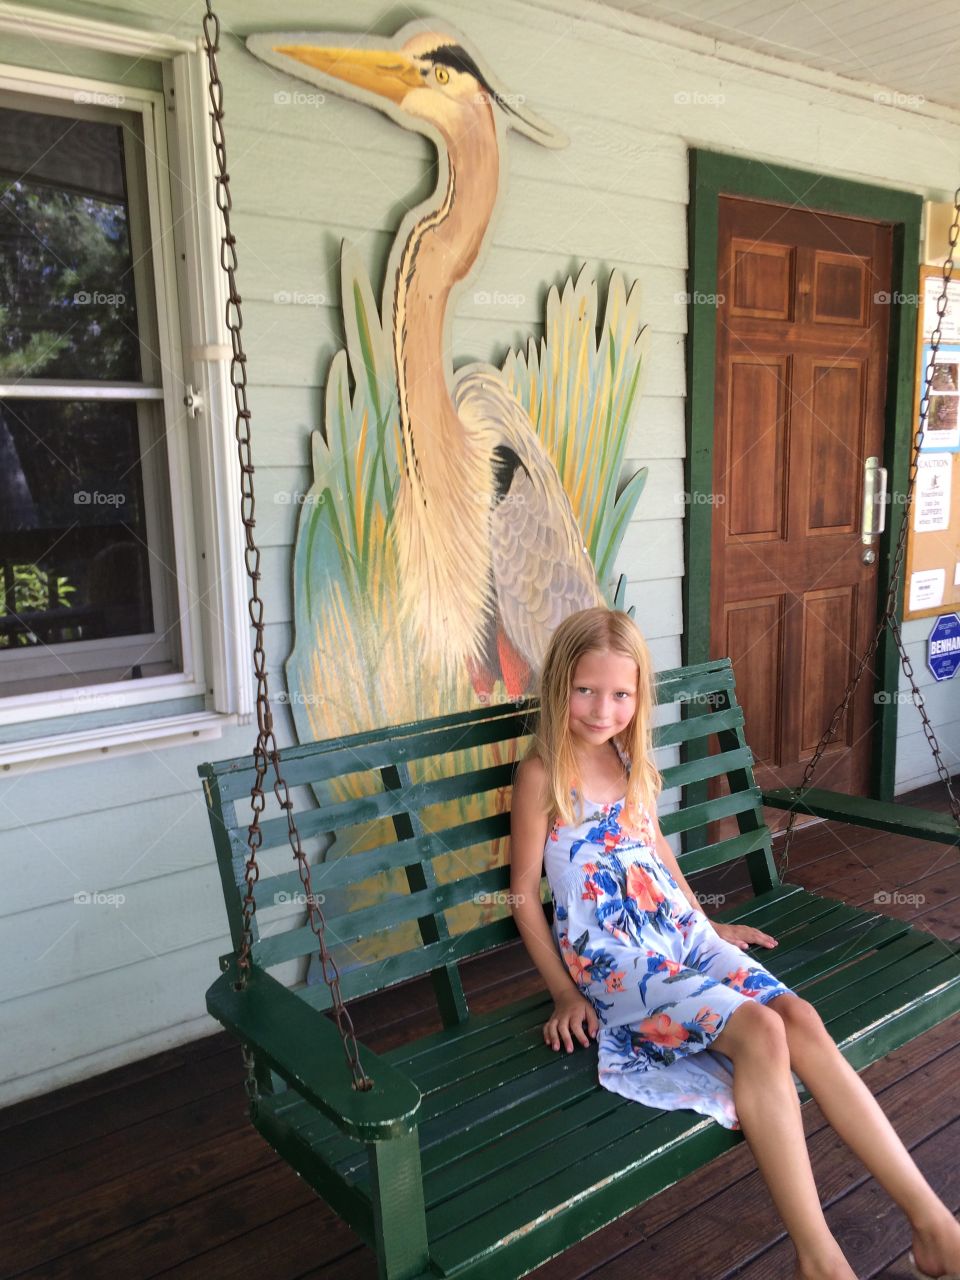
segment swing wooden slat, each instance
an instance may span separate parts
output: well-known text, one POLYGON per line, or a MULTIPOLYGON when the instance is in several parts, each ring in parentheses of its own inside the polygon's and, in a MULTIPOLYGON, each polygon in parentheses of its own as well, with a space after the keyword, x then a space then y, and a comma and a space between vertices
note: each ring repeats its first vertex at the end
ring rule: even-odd
POLYGON ((804 793, 802 800, 798 800, 799 793, 796 789, 784 788, 762 792, 765 806, 788 810, 796 808, 798 812, 855 825, 881 830, 906 837, 915 837, 954 846, 960 845, 960 833, 951 815, 915 807, 813 788, 804 793))
MULTIPOLYGON (((324 982, 289 987, 268 969, 300 964, 315 944, 294 898, 300 879, 281 865, 289 858, 285 820, 265 822, 250 984, 237 992, 235 956, 222 957, 223 973, 206 995, 209 1011, 253 1051, 260 1093, 250 1116, 263 1137, 377 1253, 379 1276, 415 1280, 452 1275, 473 1279, 523 1275, 742 1140, 742 1135, 690 1110, 662 1112, 619 1097, 598 1085, 596 1045, 557 1055, 542 1042, 542 1026, 553 1006, 546 990, 479 1015, 470 1014, 457 963, 519 939, 507 905, 502 919, 462 918, 475 893, 500 894, 510 885, 503 850, 509 827, 506 788, 529 729, 530 706, 476 710, 290 749, 283 766, 296 795, 300 832, 335 832, 336 842, 312 875, 315 892, 323 892, 328 946, 337 959, 346 1000, 430 973, 444 1029, 379 1055, 357 1046, 373 1091, 354 1091, 324 982), (334 798, 318 807, 305 788, 329 784, 334 798), (481 748, 494 748, 501 763, 490 764, 481 748), (436 807, 458 799, 453 818, 436 807), (371 937, 387 955, 365 951, 371 937)), ((728 793, 661 814, 664 833, 690 831, 705 839, 710 821, 734 815, 740 834, 684 852, 679 859, 685 875, 714 865, 745 864, 754 897, 710 914, 714 919, 748 923, 776 935, 780 946, 751 953, 818 1008, 846 1058, 859 1070, 960 1009, 959 949, 900 920, 780 883, 752 767, 728 658, 659 674, 656 700, 689 713, 655 728, 656 748, 690 750, 690 757, 662 767, 666 790, 713 777, 725 779, 728 793)), ((234 947, 238 946, 252 763, 246 758, 201 766, 234 947)))
MULTIPOLYGON (((573 1103, 582 1093, 608 1106, 618 1105, 616 1095, 595 1091, 595 1066, 586 1053, 553 1058, 555 1067, 524 1076, 525 1087, 509 1098, 501 1095, 498 1109, 486 1108, 479 1121, 463 1097, 463 1037, 447 1038, 418 1066, 400 1049, 384 1056, 393 1066, 404 1070, 424 1093, 421 1123, 421 1157, 426 1187, 432 1177, 445 1176, 448 1190, 463 1179, 463 1169, 452 1170, 476 1151, 491 1148, 503 1136, 552 1115, 555 1137, 562 1138, 568 1118, 558 1110, 573 1103), (462 1088, 450 1090, 451 1079, 462 1088)), ((909 961, 912 973, 922 973, 930 961, 916 954, 928 948, 931 940, 884 919, 871 937, 858 940, 852 960, 858 960, 880 942, 903 938, 902 944, 832 974, 821 995, 825 1008, 829 996, 837 1007, 829 1012, 841 1014, 854 996, 861 999, 886 991, 883 971, 900 960, 909 961)), ((552 1006, 549 996, 544 993, 517 1003, 513 1011, 497 1010, 498 1018, 472 1037, 471 1066, 478 1067, 490 1058, 519 1057, 542 1043, 541 1027, 552 1006)), ((298 1102, 293 1110, 279 1100, 274 1112, 281 1112, 284 1124, 296 1127, 302 1139, 322 1149, 324 1159, 358 1184, 366 1181, 366 1155, 362 1144, 343 1138, 328 1121, 319 1121, 308 1103, 298 1102)), ((798 982, 802 957, 788 961, 787 955, 777 972, 788 982, 798 982)), ((482 1081, 471 1085, 473 1101, 483 1102, 482 1081)), ((809 974, 803 981, 813 982, 817 974, 809 974)), ((507 1094, 509 1082, 500 1091, 507 1094)))

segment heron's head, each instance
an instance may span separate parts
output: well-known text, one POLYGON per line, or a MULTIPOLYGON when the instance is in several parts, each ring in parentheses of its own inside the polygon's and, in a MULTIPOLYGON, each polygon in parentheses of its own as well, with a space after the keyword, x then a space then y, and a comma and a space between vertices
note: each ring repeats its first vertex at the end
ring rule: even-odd
POLYGON ((248 37, 247 46, 257 57, 300 78, 383 109, 411 128, 417 120, 434 126, 448 139, 456 137, 487 109, 503 113, 503 123, 542 145, 554 147, 566 145, 566 137, 526 108, 522 96, 509 93, 462 43, 461 39, 448 34, 420 29, 400 42, 409 27, 397 36, 397 47, 327 43, 318 33, 280 34, 267 33, 248 37))

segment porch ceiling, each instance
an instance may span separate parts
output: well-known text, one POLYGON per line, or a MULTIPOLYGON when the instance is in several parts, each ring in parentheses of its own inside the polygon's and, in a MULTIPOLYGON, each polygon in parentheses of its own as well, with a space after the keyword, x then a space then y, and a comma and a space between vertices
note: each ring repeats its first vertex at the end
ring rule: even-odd
POLYGON ((918 98, 960 109, 960 75, 956 64, 960 53, 960 13, 954 0, 678 0, 604 0, 609 6, 723 42, 888 89, 905 96, 901 106, 916 106, 918 98))

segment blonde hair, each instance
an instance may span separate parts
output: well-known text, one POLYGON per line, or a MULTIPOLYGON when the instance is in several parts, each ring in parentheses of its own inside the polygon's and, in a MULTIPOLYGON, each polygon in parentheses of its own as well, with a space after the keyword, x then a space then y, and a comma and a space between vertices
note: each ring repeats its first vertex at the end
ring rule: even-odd
POLYGON ((652 811, 664 783, 653 761, 652 711, 655 704, 654 672, 648 647, 637 625, 626 613, 600 605, 568 615, 552 634, 539 677, 540 708, 537 725, 524 757, 539 756, 546 771, 546 795, 550 812, 563 826, 583 822, 583 797, 569 721, 570 693, 578 661, 586 652, 609 652, 629 657, 637 664, 638 680, 635 713, 629 725, 614 740, 632 762, 622 816, 630 826, 639 822, 641 806, 652 811), (574 812, 570 794, 576 783, 578 814, 574 812))

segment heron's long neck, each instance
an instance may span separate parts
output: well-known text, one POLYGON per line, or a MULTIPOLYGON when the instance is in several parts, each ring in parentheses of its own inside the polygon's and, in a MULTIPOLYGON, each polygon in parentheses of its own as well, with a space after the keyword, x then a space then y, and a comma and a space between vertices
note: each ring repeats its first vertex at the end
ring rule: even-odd
POLYGON ((485 107, 484 118, 475 122, 459 143, 448 140, 448 177, 441 201, 411 231, 400 259, 394 305, 394 336, 400 415, 407 475, 416 489, 431 488, 423 472, 441 467, 447 474, 464 434, 448 390, 452 375, 452 357, 444 347, 446 311, 451 290, 468 274, 476 261, 497 199, 499 179, 499 153, 493 114, 485 107))

